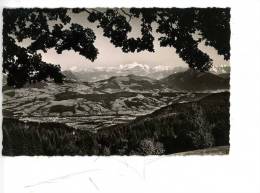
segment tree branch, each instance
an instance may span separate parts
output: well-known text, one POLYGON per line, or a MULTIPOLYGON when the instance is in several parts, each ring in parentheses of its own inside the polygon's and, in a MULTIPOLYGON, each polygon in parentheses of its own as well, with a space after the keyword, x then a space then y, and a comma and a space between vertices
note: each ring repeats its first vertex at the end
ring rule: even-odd
POLYGON ((100 11, 93 8, 92 9, 92 10, 100 13, 104 13, 100 11))
POLYGON ((87 9, 85 9, 86 12, 90 14, 91 12, 87 9))
POLYGON ((129 18, 128 22, 130 22, 132 18, 132 15, 128 13, 122 8, 119 9, 121 10, 123 14, 127 15, 129 18))

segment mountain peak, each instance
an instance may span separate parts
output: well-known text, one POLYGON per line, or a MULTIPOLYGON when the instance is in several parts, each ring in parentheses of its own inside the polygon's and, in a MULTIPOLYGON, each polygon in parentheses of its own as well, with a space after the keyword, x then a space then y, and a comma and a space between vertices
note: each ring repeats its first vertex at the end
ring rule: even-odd
POLYGON ((217 75, 213 74, 209 72, 202 72, 192 69, 188 69, 187 71, 176 73, 169 76, 160 80, 162 82, 168 86, 169 88, 183 90, 209 90, 224 89, 228 89, 229 85, 228 80, 225 79, 217 75))
POLYGON ((123 64, 118 67, 121 69, 127 70, 130 69, 128 70, 136 68, 139 69, 137 68, 144 70, 150 70, 150 66, 146 64, 142 64, 135 62, 128 64, 123 64))

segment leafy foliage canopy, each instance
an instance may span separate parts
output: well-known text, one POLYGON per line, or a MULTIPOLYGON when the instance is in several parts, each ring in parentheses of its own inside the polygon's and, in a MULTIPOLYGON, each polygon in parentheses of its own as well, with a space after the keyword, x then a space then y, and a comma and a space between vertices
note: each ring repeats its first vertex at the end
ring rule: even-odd
POLYGON ((44 9, 35 8, 31 9, 4 9, 3 14, 3 72, 8 74, 8 85, 15 87, 22 87, 25 83, 45 80, 52 77, 56 83, 61 83, 64 77, 61 72, 60 66, 47 63, 42 61, 41 55, 37 51, 41 50, 46 53, 49 48, 54 48, 59 55, 65 50, 73 50, 93 62, 97 57, 99 53, 94 44, 96 36, 93 30, 82 26, 76 23, 71 23, 71 12, 74 13, 88 12, 87 21, 94 23, 103 30, 103 35, 108 38, 115 47, 120 47, 124 53, 145 51, 154 52, 154 40, 153 31, 160 34, 159 41, 161 47, 174 47, 177 53, 191 68, 203 71, 209 70, 212 65, 212 59, 205 53, 198 49, 198 44, 203 41, 208 45, 214 47, 227 61, 230 57, 230 27, 229 23, 230 19, 230 8, 188 8, 184 9, 176 8, 132 8, 128 10, 122 8, 108 9, 81 9, 77 8, 71 9, 62 8, 52 9, 44 9), (128 33, 132 31, 131 20, 133 17, 141 19, 141 37, 133 38, 128 38, 128 33), (16 41, 21 42, 28 38, 33 42, 26 48, 19 46, 16 41), (156 29, 152 28, 152 23, 156 23, 156 29), (57 22, 54 26, 49 25, 52 22, 57 22), (199 34, 198 38, 194 38, 194 34, 199 34))

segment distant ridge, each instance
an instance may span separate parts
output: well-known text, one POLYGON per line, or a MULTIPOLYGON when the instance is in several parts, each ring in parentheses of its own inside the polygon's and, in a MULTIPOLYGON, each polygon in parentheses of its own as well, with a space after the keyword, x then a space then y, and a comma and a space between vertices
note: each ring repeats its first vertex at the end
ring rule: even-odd
POLYGON ((188 70, 183 72, 179 72, 171 75, 165 78, 161 79, 161 82, 166 85, 170 88, 172 89, 183 90, 197 91, 206 90, 227 89, 229 88, 229 80, 216 75, 209 72, 201 72, 191 69, 188 70))
MULTIPOLYGON (((208 72, 202 72, 191 69, 187 69, 189 70, 178 72, 174 72, 168 76, 159 80, 147 76, 132 74, 124 75, 122 76, 115 74, 106 79, 101 80, 87 83, 93 91, 110 92, 131 91, 143 91, 147 92, 160 91, 202 91, 225 90, 229 90, 229 74, 227 73, 218 75, 208 72)), ((66 77, 65 80, 70 81, 74 81, 81 82, 81 81, 74 72, 68 71, 63 71, 63 73, 66 77)))
POLYGON ((92 83, 92 88, 97 91, 102 91, 107 90, 114 91, 118 90, 119 91, 129 91, 133 90, 146 91, 151 91, 157 89, 162 89, 162 84, 157 80, 144 76, 139 76, 131 74, 130 75, 124 76, 113 76, 108 79, 99 81, 92 83))
POLYGON ((135 63, 131 64, 127 64, 121 65, 118 67, 96 68, 90 69, 87 71, 73 71, 72 73, 76 76, 79 81, 88 82, 94 82, 107 79, 113 76, 126 76, 132 74, 134 74, 138 76, 144 76, 159 80, 160 79, 168 76, 171 74, 187 70, 187 68, 185 67, 178 66, 176 67, 160 65, 154 66, 153 67, 148 65, 142 64, 135 63))

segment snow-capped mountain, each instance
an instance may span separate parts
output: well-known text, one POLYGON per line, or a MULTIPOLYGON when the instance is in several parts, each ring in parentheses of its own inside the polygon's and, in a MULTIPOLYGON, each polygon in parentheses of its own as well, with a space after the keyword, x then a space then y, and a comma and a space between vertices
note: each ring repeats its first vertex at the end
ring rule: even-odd
POLYGON ((177 72, 181 72, 186 70, 188 68, 177 66, 177 67, 173 65, 156 65, 154 66, 146 64, 142 64, 135 62, 127 64, 122 64, 116 67, 96 67, 92 68, 87 71, 73 71, 73 72, 78 79, 82 81, 93 82, 101 80, 107 79, 113 76, 126 76, 132 74, 139 76, 145 76, 150 77, 154 79, 160 79, 177 72))
POLYGON ((122 70, 129 70, 138 69, 146 71, 148 71, 152 68, 150 66, 146 64, 142 64, 135 62, 128 64, 122 64, 118 67, 122 70))

